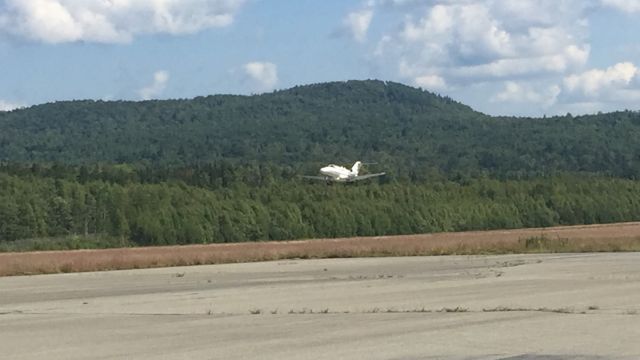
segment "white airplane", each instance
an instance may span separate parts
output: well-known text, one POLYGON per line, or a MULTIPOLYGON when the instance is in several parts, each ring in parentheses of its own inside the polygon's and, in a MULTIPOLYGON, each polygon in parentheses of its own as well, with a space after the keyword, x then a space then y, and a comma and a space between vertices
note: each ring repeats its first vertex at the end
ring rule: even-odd
POLYGON ((385 172, 371 174, 359 175, 359 171, 363 163, 360 161, 356 161, 350 170, 342 166, 331 164, 321 168, 320 173, 324 176, 303 176, 304 178, 316 180, 323 180, 329 182, 331 181, 336 182, 352 182, 385 175, 385 172))

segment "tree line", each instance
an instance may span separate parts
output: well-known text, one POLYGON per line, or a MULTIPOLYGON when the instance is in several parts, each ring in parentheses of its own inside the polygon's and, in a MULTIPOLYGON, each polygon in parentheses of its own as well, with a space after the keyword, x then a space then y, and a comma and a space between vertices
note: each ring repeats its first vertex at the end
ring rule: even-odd
POLYGON ((640 178, 640 112, 628 111, 580 116, 567 115, 538 118, 490 117, 448 98, 397 83, 369 80, 315 84, 253 96, 216 95, 191 99, 135 102, 121 101, 71 101, 46 104, 9 112, 0 112, 0 160, 27 163, 54 162, 72 164, 121 163, 176 167, 223 161, 238 165, 251 162, 310 170, 318 164, 331 162, 376 161, 396 175, 416 181, 430 179, 434 173, 448 177, 489 175, 504 178, 543 176, 559 172, 589 172, 628 178, 640 178))
POLYGON ((628 110, 605 114, 533 118, 491 117, 446 97, 392 82, 369 80, 314 84, 253 96, 214 95, 192 99, 135 102, 123 101, 69 101, 40 105, 0 114, 0 249, 180 244, 399 234, 616 222, 640 219, 640 112, 628 110), (379 162, 374 171, 386 171, 388 176, 359 184, 328 186, 302 180, 300 175, 315 175, 319 167, 328 163, 352 163, 356 160, 379 162))
POLYGON ((476 178, 457 181, 444 180, 428 183, 396 182, 330 186, 293 179, 251 186, 238 181, 227 187, 210 188, 186 184, 178 179, 151 184, 133 180, 121 183, 103 180, 83 181, 28 174, 0 173, 0 243, 10 243, 21 239, 84 236, 110 239, 111 246, 209 243, 422 233, 616 222, 640 220, 640 183, 630 180, 582 174, 566 174, 549 177, 520 180, 500 180, 488 178, 476 178))

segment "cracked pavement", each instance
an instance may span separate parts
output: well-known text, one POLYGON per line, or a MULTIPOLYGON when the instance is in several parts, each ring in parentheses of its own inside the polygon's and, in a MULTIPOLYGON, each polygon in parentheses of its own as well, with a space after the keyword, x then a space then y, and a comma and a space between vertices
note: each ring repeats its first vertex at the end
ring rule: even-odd
POLYGON ((556 360, 561 359, 638 359, 640 355, 640 253, 613 253, 609 254, 556 254, 300 260, 104 272, 27 276, 0 278, 0 351, 3 357, 14 359, 114 359, 119 358, 154 359, 466 359, 556 360))

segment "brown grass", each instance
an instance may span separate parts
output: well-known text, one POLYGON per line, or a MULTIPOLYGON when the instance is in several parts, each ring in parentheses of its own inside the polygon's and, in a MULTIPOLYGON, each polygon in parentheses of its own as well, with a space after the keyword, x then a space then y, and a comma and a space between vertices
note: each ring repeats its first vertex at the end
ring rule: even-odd
POLYGON ((599 225, 571 226, 548 228, 428 234, 396 236, 364 237, 294 241, 241 243, 92 250, 50 251, 18 253, 0 253, 0 276, 126 269, 261 261, 298 258, 327 258, 350 257, 438 255, 465 254, 492 254, 548 252, 640 251, 640 222, 599 225))

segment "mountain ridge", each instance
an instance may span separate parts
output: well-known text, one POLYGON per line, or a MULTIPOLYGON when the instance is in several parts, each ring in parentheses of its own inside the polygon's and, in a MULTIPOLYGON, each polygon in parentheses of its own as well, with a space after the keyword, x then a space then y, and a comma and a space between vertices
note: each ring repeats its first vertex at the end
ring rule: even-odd
POLYGON ((583 171, 627 177, 640 176, 640 147, 635 140, 640 136, 640 113, 629 111, 575 117, 570 115, 540 118, 494 117, 486 115, 449 98, 398 83, 375 80, 350 80, 298 86, 258 95, 210 95, 191 99, 135 101, 106 101, 82 100, 51 103, 0 114, 0 162, 56 162, 72 164, 109 163, 142 163, 168 165, 182 165, 221 160, 236 162, 267 162, 296 167, 340 160, 375 159, 399 173, 420 177, 433 171, 449 175, 459 173, 520 174, 562 171, 583 171))

